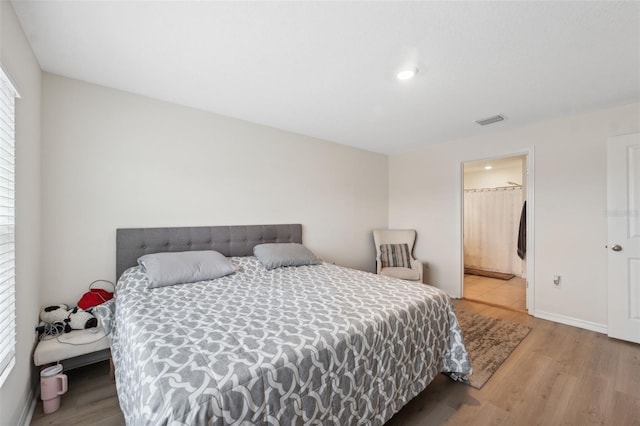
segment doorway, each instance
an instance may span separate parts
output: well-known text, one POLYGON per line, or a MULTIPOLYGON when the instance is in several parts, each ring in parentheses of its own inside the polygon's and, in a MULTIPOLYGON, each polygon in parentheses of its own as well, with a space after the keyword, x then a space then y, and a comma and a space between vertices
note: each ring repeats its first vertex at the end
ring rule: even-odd
POLYGON ((527 313, 526 211, 527 191, 527 154, 485 160, 473 161, 463 163, 463 199, 462 204, 463 234, 463 298, 474 301, 527 313))

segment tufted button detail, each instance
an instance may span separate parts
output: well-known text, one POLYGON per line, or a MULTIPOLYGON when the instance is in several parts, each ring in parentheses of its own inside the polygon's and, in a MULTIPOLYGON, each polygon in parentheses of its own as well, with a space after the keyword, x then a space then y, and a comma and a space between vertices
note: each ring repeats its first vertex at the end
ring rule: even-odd
POLYGON ((145 244, 144 244, 140 247, 143 249, 147 249, 147 245, 145 244))

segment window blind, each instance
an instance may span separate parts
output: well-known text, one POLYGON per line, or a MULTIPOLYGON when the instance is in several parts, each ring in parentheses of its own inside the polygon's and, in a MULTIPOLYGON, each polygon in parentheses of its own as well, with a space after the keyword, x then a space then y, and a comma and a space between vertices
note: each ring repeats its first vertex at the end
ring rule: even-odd
POLYGON ((5 382, 15 362, 15 349, 16 345, 15 334, 15 208, 15 99, 18 94, 2 69, 0 67, 0 386, 5 382))

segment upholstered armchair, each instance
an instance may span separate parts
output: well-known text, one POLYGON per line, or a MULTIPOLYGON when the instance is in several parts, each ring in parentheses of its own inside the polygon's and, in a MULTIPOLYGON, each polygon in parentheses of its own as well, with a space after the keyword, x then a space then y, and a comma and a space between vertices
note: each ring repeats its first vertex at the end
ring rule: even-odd
POLYGON ((402 279, 423 282, 423 263, 413 257, 413 252, 416 236, 416 230, 388 230, 378 229, 373 231, 374 242, 376 247, 376 262, 378 274, 402 279))

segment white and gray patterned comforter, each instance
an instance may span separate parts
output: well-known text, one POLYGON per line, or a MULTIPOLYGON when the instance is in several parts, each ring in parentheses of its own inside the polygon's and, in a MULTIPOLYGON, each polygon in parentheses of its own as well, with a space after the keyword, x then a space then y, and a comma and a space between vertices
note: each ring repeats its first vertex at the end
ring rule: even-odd
POLYGON ((215 280, 151 289, 140 267, 128 269, 119 280, 115 298, 97 310, 110 338, 120 404, 128 425, 291 424, 362 424, 381 425, 424 388, 439 372, 449 372, 460 378, 470 374, 471 368, 458 324, 448 296, 434 287, 389 278, 327 264, 265 270, 255 257, 231 258, 238 267, 238 273, 215 280))

